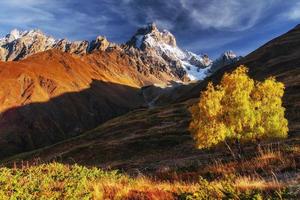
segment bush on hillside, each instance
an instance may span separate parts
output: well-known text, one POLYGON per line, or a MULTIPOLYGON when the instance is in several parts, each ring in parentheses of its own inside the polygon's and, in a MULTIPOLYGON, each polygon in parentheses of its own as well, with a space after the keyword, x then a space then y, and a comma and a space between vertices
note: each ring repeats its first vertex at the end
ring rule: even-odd
POLYGON ((284 115, 285 109, 282 105, 282 99, 284 92, 284 84, 276 81, 275 78, 271 77, 262 82, 255 81, 248 76, 248 69, 244 66, 240 66, 231 73, 225 73, 220 84, 215 86, 211 83, 208 83, 207 90, 202 92, 199 103, 191 107, 192 120, 190 124, 190 130, 197 144, 198 148, 208 148, 220 142, 228 140, 246 141, 250 141, 266 138, 282 138, 287 137, 288 127, 288 122, 284 115))

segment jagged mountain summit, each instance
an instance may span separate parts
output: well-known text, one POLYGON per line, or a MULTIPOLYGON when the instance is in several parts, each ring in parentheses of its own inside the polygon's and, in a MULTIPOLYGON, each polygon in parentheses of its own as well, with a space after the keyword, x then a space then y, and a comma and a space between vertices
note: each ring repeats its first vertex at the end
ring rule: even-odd
POLYGON ((237 56, 233 51, 229 50, 220 55, 213 63, 211 67, 210 72, 212 73, 220 69, 224 66, 236 63, 238 61, 242 58, 241 56, 237 56))
POLYGON ((159 30, 153 22, 148 25, 137 30, 136 34, 125 44, 117 44, 109 42, 104 36, 98 36, 94 41, 70 41, 66 39, 56 39, 45 34, 41 30, 20 31, 16 29, 13 30, 3 38, 0 38, 0 61, 15 61, 24 59, 34 54, 52 49, 57 49, 63 52, 69 53, 81 56, 92 53, 96 51, 116 51, 120 54, 126 54, 129 58, 132 65, 138 72, 148 76, 153 76, 165 82, 169 82, 173 81, 180 82, 185 82, 197 80, 202 80, 225 65, 238 61, 238 57, 231 51, 226 52, 218 59, 213 61, 206 55, 197 55, 187 50, 183 50, 177 46, 176 39, 173 34, 166 30, 159 30))
POLYGON ((152 23, 147 26, 139 29, 136 33, 127 44, 132 47, 138 48, 145 56, 152 57, 160 58, 160 61, 169 66, 175 73, 179 73, 180 78, 186 76, 191 80, 202 80, 208 75, 208 71, 212 64, 212 60, 206 55, 197 55, 191 52, 184 50, 180 49, 177 45, 176 40, 173 34, 166 30, 160 31, 154 23, 152 23))

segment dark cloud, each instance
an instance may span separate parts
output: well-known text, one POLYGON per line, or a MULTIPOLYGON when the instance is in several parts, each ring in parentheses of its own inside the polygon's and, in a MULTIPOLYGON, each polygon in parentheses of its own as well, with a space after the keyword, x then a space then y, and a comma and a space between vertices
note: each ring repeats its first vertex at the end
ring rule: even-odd
POLYGON ((1 34, 5 35, 10 29, 15 28, 25 29, 34 28, 39 28, 48 33, 60 38, 65 37, 73 40, 92 39, 97 35, 101 34, 116 42, 126 42, 138 27, 150 22, 156 22, 160 28, 168 29, 176 36, 180 46, 198 53, 202 52, 206 52, 213 56, 215 56, 225 50, 232 49, 238 53, 245 54, 273 37, 286 31, 297 23, 300 18, 300 4, 298 0, 292 0, 288 1, 280 0, 189 0, 169 0, 167 1, 155 0, 65 0, 2 0, 0 3, 0 18, 1 34))

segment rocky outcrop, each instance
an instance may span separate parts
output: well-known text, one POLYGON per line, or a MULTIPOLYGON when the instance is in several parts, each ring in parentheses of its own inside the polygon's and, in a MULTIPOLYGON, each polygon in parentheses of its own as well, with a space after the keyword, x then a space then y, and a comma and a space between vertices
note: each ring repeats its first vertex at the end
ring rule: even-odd
POLYGON ((96 50, 104 51, 111 45, 109 41, 103 36, 98 36, 95 41, 94 39, 90 44, 88 51, 91 52, 95 51, 96 50))
POLYGON ((63 39, 58 41, 53 45, 53 47, 52 48, 60 50, 64 52, 71 53, 71 54, 84 55, 87 53, 88 45, 89 47, 89 42, 85 41, 80 41, 70 42, 65 39, 63 39))

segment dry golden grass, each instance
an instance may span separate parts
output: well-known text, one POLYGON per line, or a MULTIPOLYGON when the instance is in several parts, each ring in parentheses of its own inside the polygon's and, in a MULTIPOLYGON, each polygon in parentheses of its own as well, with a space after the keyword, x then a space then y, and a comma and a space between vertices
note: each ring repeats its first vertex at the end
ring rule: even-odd
POLYGON ((282 183, 278 182, 279 181, 275 178, 269 181, 267 181, 264 179, 260 177, 243 176, 239 176, 235 181, 234 185, 239 189, 244 191, 247 190, 276 190, 281 189, 285 186, 282 183))
POLYGON ((285 188, 284 184, 278 182, 275 178, 271 180, 266 180, 260 177, 242 176, 234 176, 212 181, 208 181, 202 178, 196 183, 172 182, 154 181, 146 177, 131 179, 124 177, 118 180, 103 180, 90 183, 90 187, 93 195, 93 200, 108 200, 112 199, 117 200, 122 199, 163 200, 171 200, 180 198, 183 199, 206 199, 207 197, 215 199, 222 199, 230 196, 234 196, 234 199, 243 199, 244 196, 253 197, 256 195, 262 196, 271 195, 267 197, 274 195, 280 195, 285 188))
POLYGON ((192 193, 196 191, 199 187, 198 183, 171 182, 163 181, 154 181, 146 177, 140 177, 135 179, 131 179, 126 177, 121 178, 123 179, 117 180, 109 180, 109 179, 91 183, 91 187, 93 192, 93 197, 95 200, 110 199, 151 199, 155 200, 164 199, 168 200, 175 199, 175 196, 180 194, 182 192, 187 192, 192 193))
POLYGON ((278 172, 278 173, 286 171, 293 170, 297 169, 297 158, 299 154, 297 146, 293 146, 287 150, 276 145, 276 147, 268 146, 259 150, 252 156, 246 155, 240 160, 229 160, 231 161, 223 160, 216 160, 210 165, 205 166, 201 174, 210 173, 221 175, 232 174, 266 174, 271 175, 278 172))

